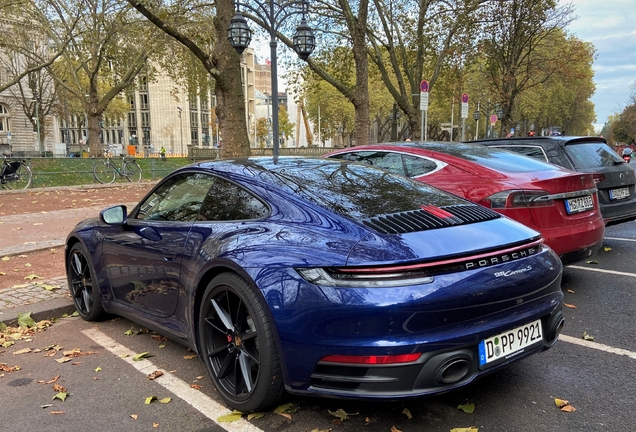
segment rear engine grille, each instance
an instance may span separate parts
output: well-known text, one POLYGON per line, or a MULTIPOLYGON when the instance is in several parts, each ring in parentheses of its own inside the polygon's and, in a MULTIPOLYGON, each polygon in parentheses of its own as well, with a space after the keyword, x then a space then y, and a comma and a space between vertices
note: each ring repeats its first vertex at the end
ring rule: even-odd
POLYGON ((379 216, 371 218, 364 219, 363 223, 367 226, 381 233, 390 234, 399 234, 422 231, 459 225, 474 223, 496 219, 501 217, 499 213, 484 207, 476 205, 469 204, 440 207, 423 206, 422 209, 411 211, 379 216))

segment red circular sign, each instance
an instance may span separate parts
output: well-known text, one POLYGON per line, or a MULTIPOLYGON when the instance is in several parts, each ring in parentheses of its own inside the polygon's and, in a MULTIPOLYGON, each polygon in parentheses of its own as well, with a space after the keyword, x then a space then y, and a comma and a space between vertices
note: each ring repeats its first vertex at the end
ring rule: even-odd
POLYGON ((420 86, 421 92, 428 92, 429 90, 429 84, 427 80, 422 80, 420 86))
POLYGON ((492 123, 496 123, 498 119, 497 115, 493 114, 490 117, 490 122, 492 123))
POLYGON ((467 103, 469 102, 469 98, 468 94, 464 93, 463 95, 462 93, 462 101, 463 103, 467 103))

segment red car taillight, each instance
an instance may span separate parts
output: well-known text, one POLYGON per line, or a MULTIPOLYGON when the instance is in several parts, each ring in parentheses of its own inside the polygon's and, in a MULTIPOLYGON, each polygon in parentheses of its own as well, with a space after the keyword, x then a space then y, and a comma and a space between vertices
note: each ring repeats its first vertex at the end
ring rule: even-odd
POLYGON ((496 193, 484 199, 482 203, 487 206, 494 209, 518 208, 531 207, 540 207, 553 205, 553 200, 549 197, 549 193, 545 191, 534 191, 512 190, 507 190, 496 193))
POLYGON ((338 355, 329 355, 320 359, 320 361, 325 362, 360 364, 391 364, 406 363, 418 360, 422 353, 412 353, 410 354, 393 355, 373 356, 360 356, 338 355))

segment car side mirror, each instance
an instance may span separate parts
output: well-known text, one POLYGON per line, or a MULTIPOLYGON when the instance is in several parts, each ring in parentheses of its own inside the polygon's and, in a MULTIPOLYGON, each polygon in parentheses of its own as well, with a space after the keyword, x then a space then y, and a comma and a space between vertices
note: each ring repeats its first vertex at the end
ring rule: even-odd
POLYGON ((125 225, 127 222, 127 209, 125 205, 119 205, 105 209, 100 212, 100 217, 101 221, 107 224, 112 225, 125 225))

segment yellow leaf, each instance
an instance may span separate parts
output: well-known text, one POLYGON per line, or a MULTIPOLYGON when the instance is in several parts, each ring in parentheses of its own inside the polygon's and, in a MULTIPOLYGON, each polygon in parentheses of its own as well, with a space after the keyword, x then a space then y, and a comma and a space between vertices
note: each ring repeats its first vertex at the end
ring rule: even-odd
POLYGON ((223 416, 218 417, 216 421, 223 422, 234 422, 240 420, 243 414, 242 412, 235 410, 231 413, 223 416))
MULTIPOLYGON (((39 276, 34 274, 32 274, 25 277, 23 278, 25 279, 32 280, 36 279, 40 279, 43 278, 39 276)), ((30 266, 30 264, 25 265, 28 266, 30 266)))
POLYGON ((160 402, 158 403, 162 403, 165 404, 171 402, 172 399, 169 397, 165 397, 167 398, 163 398, 157 401, 160 402))
POLYGON ((31 352, 32 351, 31 348, 25 348, 14 352, 13 355, 19 355, 31 352))
POLYGON ((348 413, 341 409, 339 409, 334 412, 328 410, 329 413, 334 416, 339 418, 342 421, 346 420, 349 417, 347 416, 357 415, 360 413, 348 413))
POLYGON ((412 415, 409 409, 408 408, 404 408, 403 412, 401 413, 406 415, 408 419, 412 419, 412 415))
POLYGON ((28 287, 28 284, 17 284, 12 287, 14 288, 24 288, 28 287))
POLYGON ((607 252, 611 251, 613 249, 610 247, 604 247, 604 251, 607 252))
POLYGON ((159 424, 154 422, 153 423, 153 428, 158 428, 159 426, 159 424))
POLYGON ((569 404, 569 401, 560 399, 559 398, 555 398, 555 403, 557 407, 561 407, 560 408, 569 404))
POLYGON ((572 304, 564 303, 564 307, 565 305, 566 307, 575 309, 577 308, 576 306, 572 304))
POLYGON ((247 417, 247 420, 250 421, 254 419, 259 419, 265 416, 265 413, 261 412, 252 412, 254 413, 249 413, 247 417))
POLYGON ((473 413, 475 408, 474 403, 468 403, 466 404, 460 405, 456 408, 463 410, 466 413, 473 413))
POLYGON ((584 331, 583 338, 585 340, 592 341, 594 340, 594 336, 590 335, 585 332, 584 331))
POLYGON ((23 254, 22 255, 18 255, 19 258, 27 258, 28 256, 23 254))
POLYGON ((145 399, 145 404, 150 404, 155 400, 157 400, 157 396, 150 396, 145 399))
POLYGON ((5 256, 0 259, 5 262, 10 260, 11 259, 7 256, 5 256))
POLYGON ((67 396, 67 393, 63 392, 59 392, 53 397, 53 401, 55 399, 59 399, 63 401, 64 402, 67 396))
POLYGON ((102 371, 102 368, 98 366, 95 370, 95 372, 99 372, 102 371))
POLYGON ((4 272, 0 272, 0 275, 4 276, 7 274, 4 272))
POLYGON ((598 264, 598 260, 589 260, 585 262, 588 264, 598 264))
POLYGON ((42 223, 34 223, 33 225, 35 226, 42 225, 44 224, 42 223))
POLYGON ((478 428, 476 427, 469 427, 465 428, 457 428, 451 429, 451 431, 449 432, 478 432, 478 428))

